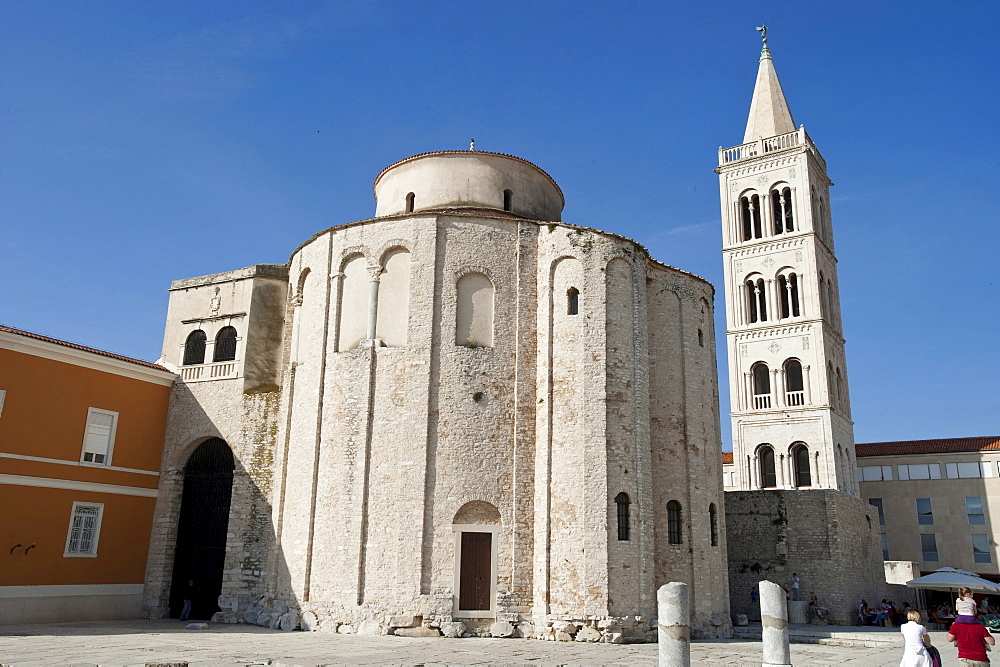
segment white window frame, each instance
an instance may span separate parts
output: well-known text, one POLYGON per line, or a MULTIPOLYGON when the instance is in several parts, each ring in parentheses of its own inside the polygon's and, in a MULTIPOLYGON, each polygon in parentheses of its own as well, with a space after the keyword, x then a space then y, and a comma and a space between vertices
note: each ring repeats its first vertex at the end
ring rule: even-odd
POLYGON ((0 416, 2 416, 3 407, 6 393, 6 390, 4 390, 0 389, 0 416))
POLYGON ((502 526, 493 524, 488 525, 472 524, 452 524, 454 535, 454 550, 453 609, 453 618, 496 618, 496 607, 498 564, 498 542, 501 535, 502 526), (461 540, 463 532, 491 533, 491 563, 490 608, 483 610, 459 610, 461 570, 461 540))
POLYGON ((63 557, 97 558, 98 546, 103 516, 104 503, 78 501, 74 501, 72 507, 67 534, 66 542, 63 557), (97 508, 97 517, 94 528, 94 534, 92 550, 88 552, 70 551, 70 546, 72 538, 74 521, 79 507, 97 508))
POLYGON ((102 467, 109 467, 111 463, 119 417, 119 413, 114 411, 105 410, 99 408, 89 407, 84 429, 83 442, 81 448, 81 452, 80 461, 82 465, 102 467), (91 417, 95 414, 102 414, 111 416, 113 420, 110 431, 107 452, 105 457, 105 461, 99 463, 85 460, 87 452, 86 448, 88 428, 91 422, 91 417))

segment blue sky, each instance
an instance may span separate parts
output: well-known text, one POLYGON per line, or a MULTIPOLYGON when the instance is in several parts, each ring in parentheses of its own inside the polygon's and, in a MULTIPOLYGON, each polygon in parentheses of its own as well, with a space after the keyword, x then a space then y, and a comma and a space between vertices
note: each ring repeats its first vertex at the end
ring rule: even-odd
MULTIPOLYGON (((756 71, 761 21, 769 22, 771 51, 796 122, 804 124, 828 162, 856 438, 858 442, 998 434, 998 233, 1000 138, 997 131, 1000 4, 989 2, 686 3, 528 2, 20 2, 0 1, 0 209, 0 322, 145 359, 158 358, 169 281, 262 263, 284 263, 297 245, 321 229, 373 215, 372 180, 383 167, 412 153, 469 147, 520 155, 551 173, 567 195, 563 220, 619 233, 644 242, 655 258, 722 284, 716 148, 741 143, 756 71)), ((729 439, 721 292, 717 296, 724 443, 729 439)))

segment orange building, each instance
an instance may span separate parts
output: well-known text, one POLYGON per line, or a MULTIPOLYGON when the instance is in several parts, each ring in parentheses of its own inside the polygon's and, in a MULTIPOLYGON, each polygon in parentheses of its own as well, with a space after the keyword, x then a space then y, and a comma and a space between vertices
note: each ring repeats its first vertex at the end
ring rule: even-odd
POLYGON ((141 611, 144 577, 158 483, 169 396, 176 375, 157 365, 0 325, 0 624, 139 617, 141 611))

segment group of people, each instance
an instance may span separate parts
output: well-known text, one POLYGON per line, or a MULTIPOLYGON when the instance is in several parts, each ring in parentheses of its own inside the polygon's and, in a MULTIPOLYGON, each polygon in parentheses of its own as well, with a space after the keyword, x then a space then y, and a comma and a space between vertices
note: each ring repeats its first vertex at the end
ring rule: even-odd
MULTIPOLYGON (((995 644, 995 640, 977 616, 977 606, 970 589, 962 587, 955 602, 955 616, 946 636, 946 641, 956 643, 959 657, 968 667, 986 667, 990 664, 988 653, 995 644)), ((940 654, 932 644, 926 629, 921 623, 921 616, 918 611, 912 610, 907 613, 908 621, 901 626, 900 630, 904 639, 904 655, 899 667, 941 667, 940 654)))
POLYGON ((901 607, 897 607, 891 600, 883 599, 877 605, 869 606, 866 600, 862 599, 856 610, 858 625, 883 625, 888 627, 904 624, 907 620, 907 615, 911 609, 909 603, 904 603, 901 607))

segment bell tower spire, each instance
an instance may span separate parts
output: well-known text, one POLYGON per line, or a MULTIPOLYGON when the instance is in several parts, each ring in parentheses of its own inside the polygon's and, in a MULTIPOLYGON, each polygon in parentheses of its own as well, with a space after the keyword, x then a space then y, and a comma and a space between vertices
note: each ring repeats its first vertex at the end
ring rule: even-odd
POLYGON ((754 92, 744 138, 745 143, 764 137, 769 137, 794 131, 795 127, 793 119, 775 70, 773 60, 767 42, 767 32, 768 28, 766 24, 756 29, 761 32, 763 41, 754 92))
POLYGON ((824 159, 802 126, 796 130, 766 42, 766 26, 762 26, 763 45, 744 144, 718 151, 722 216, 735 485, 739 489, 835 489, 854 495, 858 493, 837 276, 829 202, 829 182, 824 159))

